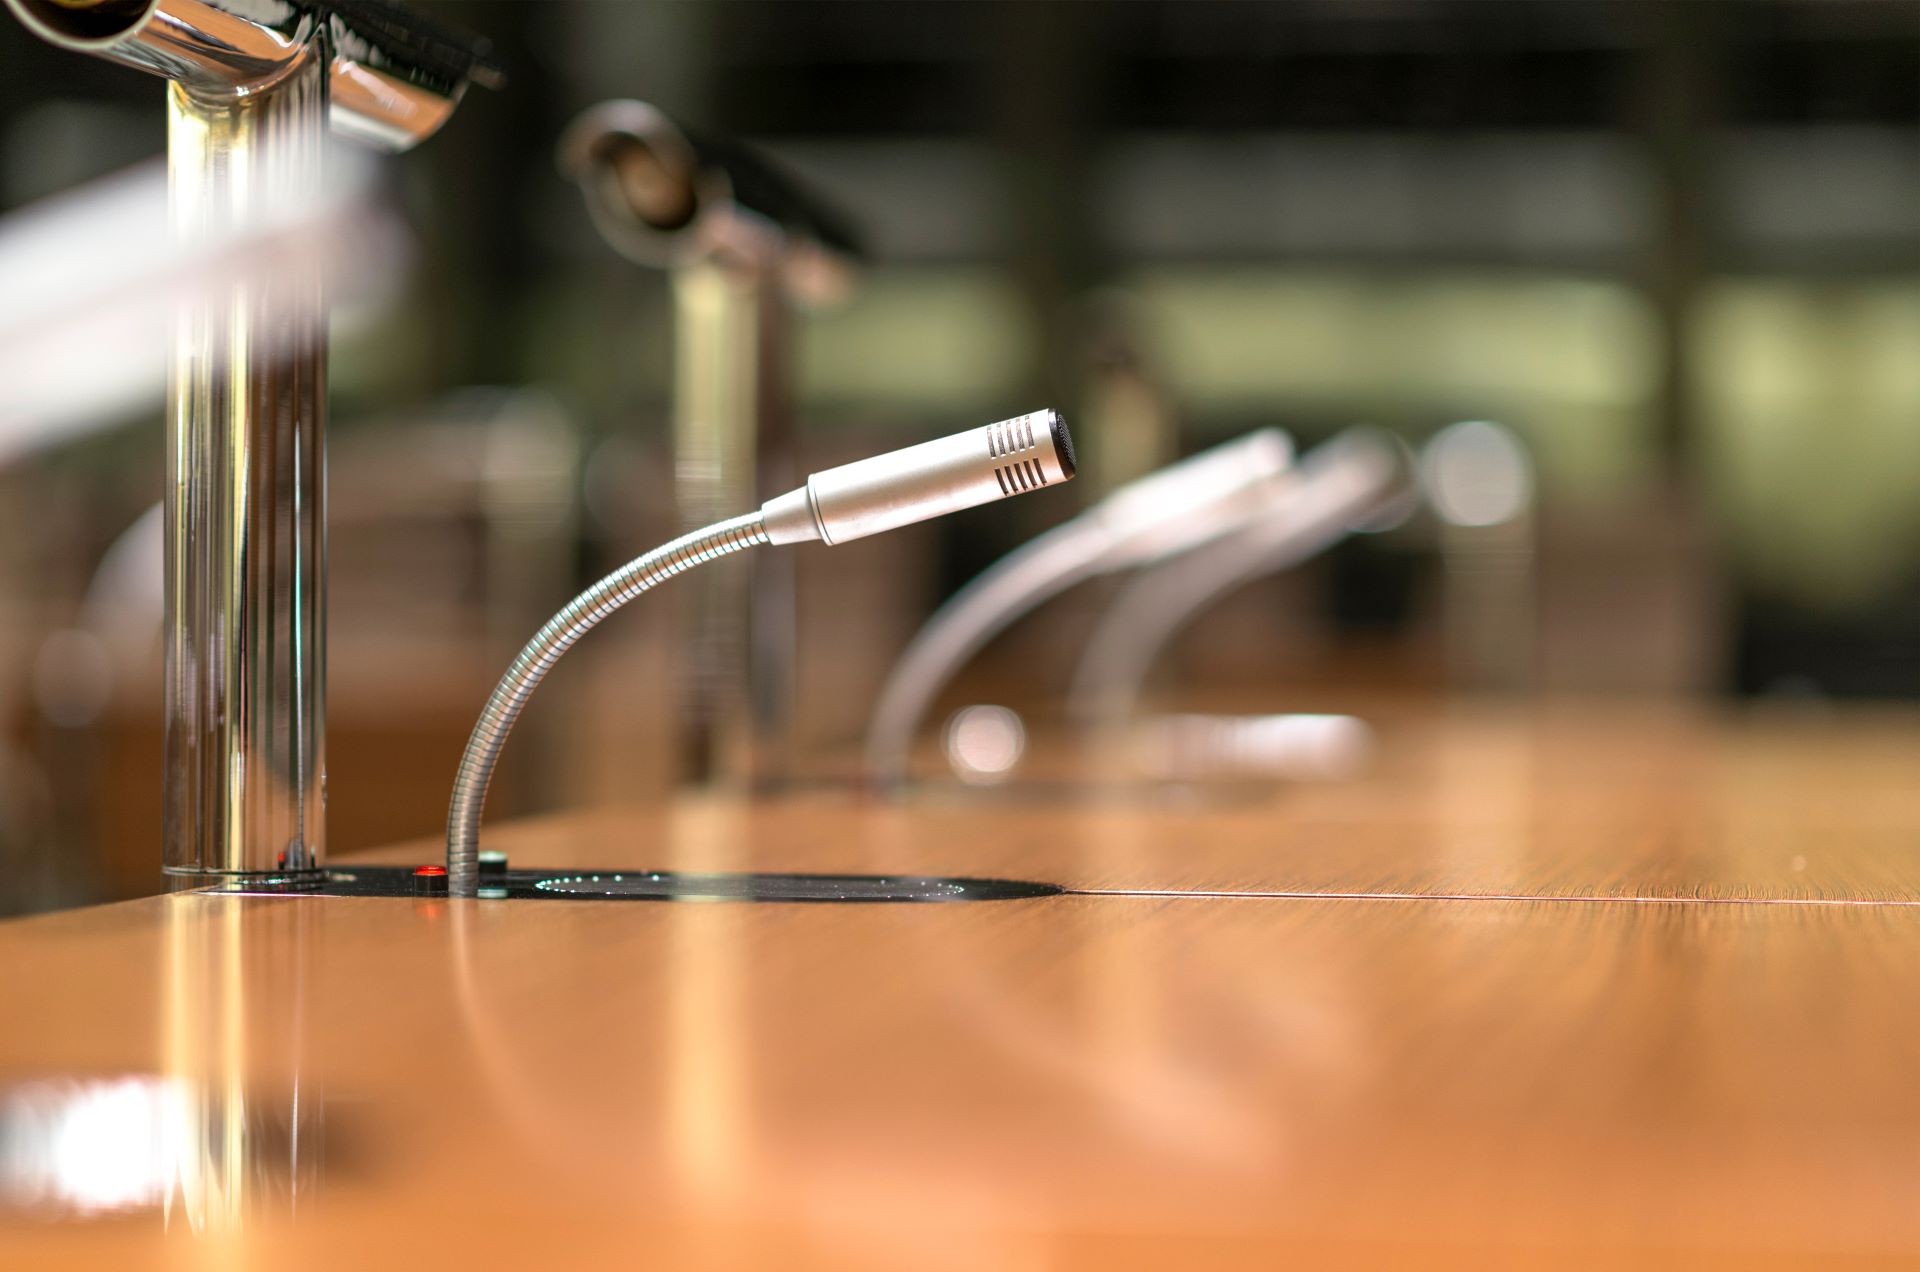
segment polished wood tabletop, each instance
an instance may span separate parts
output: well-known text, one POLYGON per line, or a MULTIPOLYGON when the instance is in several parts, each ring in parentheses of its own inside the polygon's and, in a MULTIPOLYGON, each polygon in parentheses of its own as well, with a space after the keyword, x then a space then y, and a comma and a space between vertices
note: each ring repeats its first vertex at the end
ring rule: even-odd
MULTIPOLYGON (((1384 725, 1376 771, 1354 782, 1273 790, 927 789, 896 805, 831 790, 592 812, 489 829, 517 865, 959 873, 1047 880, 1078 891, 1039 899, 942 905, 727 904, 172 896, 0 924, 0 1101, 13 1191, 0 1195, 0 1267, 373 1265, 799 1267, 1791 1266, 1920 1263, 1920 716, 1850 712, 1762 717, 1573 706, 1434 714, 1384 725)), ((389 861, 432 860, 430 841, 378 854, 389 861)))

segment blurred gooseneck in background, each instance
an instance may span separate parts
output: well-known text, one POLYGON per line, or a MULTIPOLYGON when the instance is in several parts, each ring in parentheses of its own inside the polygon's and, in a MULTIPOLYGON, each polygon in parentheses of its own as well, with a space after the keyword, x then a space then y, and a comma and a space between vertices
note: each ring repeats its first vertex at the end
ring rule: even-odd
POLYGON ((1085 512, 1006 555, 952 597, 922 627, 888 677, 871 716, 865 746, 867 780, 883 788, 897 787, 906 778, 913 738, 944 684, 985 644, 1027 612, 1087 579, 1179 554, 1237 526, 1248 508, 1261 506, 1292 463, 1292 446, 1283 432, 1265 428, 1124 485, 1085 512))
POLYGON ((1084 726, 1111 726, 1132 714, 1148 671, 1168 642, 1212 602, 1251 580, 1292 566, 1339 541, 1391 502, 1410 475, 1403 447, 1384 434, 1358 428, 1315 449, 1300 461, 1267 512, 1249 518, 1230 534, 1142 572, 1112 603, 1086 644, 1069 689, 1069 712, 1084 726))

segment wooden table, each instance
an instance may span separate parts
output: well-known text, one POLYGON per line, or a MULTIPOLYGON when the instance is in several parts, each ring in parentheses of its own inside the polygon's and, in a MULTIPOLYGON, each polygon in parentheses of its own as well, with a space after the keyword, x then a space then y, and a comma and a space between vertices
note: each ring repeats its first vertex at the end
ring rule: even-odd
MULTIPOLYGON (((93 1139, 106 1108, 157 1109, 178 1128, 173 1203, 84 1216, 52 1203, 0 1213, 0 1268, 363 1265, 846 1267, 1270 1267, 1356 1261, 1403 1266, 1831 1266, 1920 1260, 1920 716, 1893 714, 1744 719, 1571 707, 1413 719, 1392 726, 1376 778, 1219 805, 1130 797, 1091 805, 1005 791, 968 803, 949 791, 889 809, 825 791, 754 804, 712 800, 495 828, 517 864, 981 873, 1050 879, 1089 894, 964 905, 753 905, 166 897, 0 925, 0 1079, 52 1109, 78 1089, 94 1092, 93 1139)), ((431 860, 430 842, 381 855, 431 860)))

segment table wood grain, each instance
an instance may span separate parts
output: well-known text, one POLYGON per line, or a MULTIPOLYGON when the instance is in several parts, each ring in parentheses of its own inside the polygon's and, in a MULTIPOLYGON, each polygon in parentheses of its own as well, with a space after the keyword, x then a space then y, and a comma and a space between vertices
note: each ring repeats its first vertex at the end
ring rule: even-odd
MULTIPOLYGON (((1571 703, 1546 709, 1474 710, 1382 721, 1374 770, 1360 780, 1253 787, 1103 787, 1056 767, 1041 780, 985 789, 926 783, 899 801, 874 800, 848 783, 750 801, 721 797, 587 811, 490 827, 484 840, 520 866, 796 870, 1005 875, 1085 888, 1358 895, 1920 901, 1920 712, 1737 714, 1571 703)), ((444 848, 429 838, 368 855, 367 860, 438 861, 444 848)))
POLYGON ((153 1074, 186 1114, 172 1205, 83 1218, 50 1202, 0 1210, 0 1267, 564 1266, 1029 1268, 1379 1266, 1835 1267, 1920 1262, 1920 910, 1911 901, 1912 795, 1900 720, 1780 726, 1687 719, 1641 750, 1594 721, 1590 730, 1434 722, 1428 744, 1488 758, 1467 786, 1350 791, 1200 813, 864 805, 822 794, 769 806, 708 799, 640 818, 602 814, 498 830, 517 855, 672 852, 675 864, 898 869, 909 847, 932 869, 1032 867, 1079 882, 1304 882, 1303 895, 1094 895, 939 907, 235 898, 187 893, 0 925, 0 1083, 11 1092, 153 1074), (1589 816, 1623 832, 1580 831, 1589 816))

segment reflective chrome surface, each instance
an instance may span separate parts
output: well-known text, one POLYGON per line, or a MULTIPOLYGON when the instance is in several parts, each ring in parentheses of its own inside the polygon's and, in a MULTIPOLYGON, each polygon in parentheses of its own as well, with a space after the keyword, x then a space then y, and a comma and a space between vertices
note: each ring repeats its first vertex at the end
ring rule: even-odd
POLYGON ((208 92, 256 94, 279 82, 323 38, 330 53, 327 69, 332 126, 343 134, 391 150, 404 150, 433 134, 451 114, 469 81, 493 85, 502 81, 485 44, 392 5, 334 6, 295 0, 3 0, 27 27, 52 43, 119 62, 208 92))
POLYGON ((965 431, 810 475, 804 486, 767 501, 760 510, 696 529, 633 560, 578 595, 527 643, 490 695, 463 753, 450 804, 446 836, 446 871, 451 896, 473 897, 478 880, 478 835, 487 789, 506 738, 538 685, 560 657, 599 622, 641 594, 682 573, 752 547, 817 540, 831 546, 839 533, 855 538, 1039 488, 1043 466, 1060 482, 1072 478, 1072 442, 1057 412, 1046 411, 965 431), (1035 474, 1035 485, 1009 486, 1004 469, 1016 437, 1035 474))
MULTIPOLYGON (((312 871, 324 856, 325 534, 326 313, 319 257, 297 238, 265 268, 236 268, 231 278, 193 290, 176 305, 166 488, 167 686, 164 869, 187 883, 207 874, 312 871)), ((331 81, 342 80, 343 131, 399 149, 438 128, 469 78, 498 81, 483 45, 390 3, 287 3, 280 0, 4 0, 29 28, 53 43, 168 77, 170 218, 176 241, 211 251, 251 240, 319 203, 331 81)))
MULTIPOLYGON (((242 273, 225 288, 190 296, 177 317, 166 487, 167 677, 165 867, 172 874, 313 869, 324 856, 325 514, 326 322, 320 274, 309 269, 278 269, 270 279, 242 273)), ((184 240, 211 241, 246 232, 251 222, 316 198, 325 141, 326 76, 320 58, 309 55, 266 94, 207 96, 178 83, 169 86, 169 149, 174 232, 184 240)))
POLYGON ((728 519, 680 537, 632 561, 584 591, 541 628, 518 655, 488 699, 465 747, 450 802, 446 838, 446 867, 450 896, 473 897, 479 881, 479 832, 488 788, 506 739, 536 689, 553 665, 587 632, 619 608, 659 584, 696 567, 768 542, 759 512, 728 519))
POLYGON ((816 537, 828 544, 844 543, 1073 480, 1076 470, 1071 435, 1058 411, 1041 410, 810 474, 803 489, 767 502, 767 526, 774 542, 796 542, 816 537))
MULTIPOLYGON (((675 494, 681 530, 692 530, 749 508, 795 481, 785 373, 787 319, 777 290, 763 272, 703 258, 673 271, 676 346, 673 403, 675 494)), ((747 561, 721 564, 694 582, 695 595, 681 613, 679 735, 681 776, 695 782, 747 787, 778 779, 785 774, 792 707, 796 631, 793 560, 785 554, 759 554, 747 561)))

